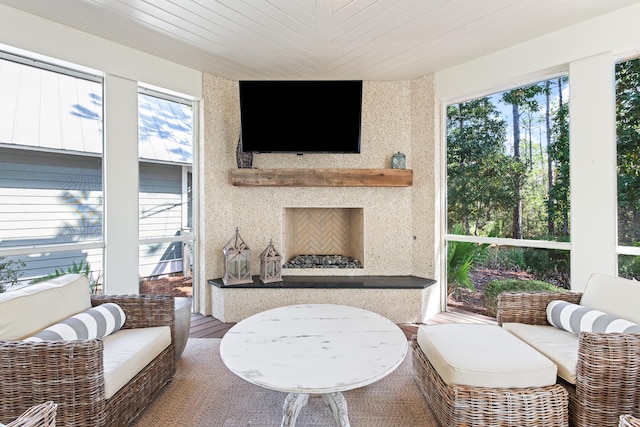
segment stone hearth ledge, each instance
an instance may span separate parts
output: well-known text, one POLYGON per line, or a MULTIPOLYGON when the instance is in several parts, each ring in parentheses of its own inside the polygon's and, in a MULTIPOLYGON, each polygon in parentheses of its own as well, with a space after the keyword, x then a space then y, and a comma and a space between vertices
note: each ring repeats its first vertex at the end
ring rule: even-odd
POLYGON ((283 276, 283 282, 263 284, 257 276, 253 276, 253 283, 227 286, 219 279, 212 279, 208 281, 212 291, 212 316, 226 323, 235 323, 257 313, 270 309, 288 305, 303 304, 341 304, 362 308, 379 314, 396 323, 422 323, 425 319, 430 298, 440 298, 435 280, 411 276, 283 276))

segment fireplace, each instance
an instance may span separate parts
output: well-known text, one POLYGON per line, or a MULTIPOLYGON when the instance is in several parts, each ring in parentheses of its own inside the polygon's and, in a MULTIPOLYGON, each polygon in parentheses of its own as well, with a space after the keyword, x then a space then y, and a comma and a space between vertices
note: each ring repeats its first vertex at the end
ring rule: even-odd
MULTIPOLYGON (((304 208, 284 208, 282 224, 283 258, 287 263, 296 257, 302 256, 310 260, 317 260, 315 265, 296 268, 364 268, 364 208, 326 208, 306 207, 304 208)), ((299 264, 295 264, 287 267, 294 268, 299 264)))

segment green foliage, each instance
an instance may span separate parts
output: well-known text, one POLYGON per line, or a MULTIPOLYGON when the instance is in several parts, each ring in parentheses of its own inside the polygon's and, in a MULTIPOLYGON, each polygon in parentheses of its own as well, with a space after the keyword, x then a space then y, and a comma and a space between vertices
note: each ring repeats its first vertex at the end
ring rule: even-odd
MULTIPOLYGON (((449 241, 447 251, 447 279, 450 289, 457 292, 461 286, 475 291, 475 288, 470 276, 470 270, 476 260, 482 256, 488 245, 469 242, 449 241)), ((453 234, 463 234, 463 230, 462 226, 458 225, 454 227, 453 234)))
POLYGON ((0 257, 0 293, 3 293, 8 285, 14 285, 18 283, 19 277, 24 273, 18 270, 25 267, 25 263, 20 260, 15 261, 13 260, 5 260, 5 257, 0 257))
POLYGON ((94 294, 98 292, 98 282, 95 280, 91 280, 90 275, 90 264, 85 262, 85 261, 81 259, 79 263, 73 262, 71 266, 68 266, 66 270, 56 268, 54 272, 45 276, 35 279, 31 283, 33 284, 59 277, 66 274, 79 274, 87 276, 89 279, 90 292, 94 294))
POLYGON ((546 282, 535 280, 507 279, 500 279, 489 282, 484 290, 483 295, 485 307, 492 316, 497 315, 498 301, 498 295, 503 292, 562 292, 567 290, 546 282))
POLYGON ((640 280, 640 257, 636 256, 618 255, 618 273, 620 277, 628 278, 629 279, 640 280))
MULTIPOLYGON (((510 90, 503 93, 502 97, 502 101, 513 106, 519 107, 532 111, 537 111, 539 108, 539 104, 535 97, 542 93, 544 89, 542 85, 534 84, 510 90)), ((515 119, 520 119, 520 117, 516 117, 515 119)))
POLYGON ((618 63, 615 70, 616 80, 616 122, 618 173, 618 219, 619 241, 621 245, 635 246, 640 240, 640 188, 640 58, 618 63))
MULTIPOLYGON (((552 142, 548 149, 549 159, 556 165, 553 183, 551 184, 547 200, 547 210, 549 226, 548 232, 565 237, 569 235, 570 191, 569 116, 569 104, 565 102, 561 102, 553 119, 552 134, 552 142)), ((558 82, 559 89, 561 92, 563 80, 559 77, 558 82)))
POLYGON ((71 266, 68 266, 66 272, 65 270, 56 268, 54 272, 45 276, 33 280, 32 283, 37 283, 49 280, 55 278, 59 277, 66 274, 80 274, 84 275, 89 276, 90 270, 90 265, 83 260, 81 260, 78 264, 74 261, 71 266))
POLYGON ((513 202, 510 181, 517 173, 517 166, 505 152, 503 143, 506 138, 506 124, 489 98, 484 97, 447 107, 447 147, 448 219, 449 229, 455 224, 463 224, 465 230, 484 228, 485 223, 499 218, 491 216, 498 208, 507 209, 513 202))
POLYGON ((534 239, 546 234, 552 241, 569 234, 569 210, 568 103, 552 94, 560 94, 567 85, 567 77, 555 79, 452 105, 447 107, 447 223, 449 230, 456 224, 462 224, 466 234, 486 236, 487 225, 499 224, 497 237, 525 238, 534 239), (513 122, 511 123, 512 135, 508 135, 507 117, 498 110, 497 103, 510 104, 513 122), (547 133, 548 138, 537 138, 543 131, 547 133))
POLYGON ((495 246, 487 250, 485 254, 479 262, 484 267, 489 269, 511 271, 525 271, 527 266, 526 265, 523 254, 523 248, 517 247, 507 247, 495 246))
POLYGON ((524 248, 523 253, 524 262, 527 267, 527 271, 540 278, 545 278, 553 276, 562 280, 563 286, 569 287, 570 259, 570 254, 568 251, 547 249, 529 248, 524 248))

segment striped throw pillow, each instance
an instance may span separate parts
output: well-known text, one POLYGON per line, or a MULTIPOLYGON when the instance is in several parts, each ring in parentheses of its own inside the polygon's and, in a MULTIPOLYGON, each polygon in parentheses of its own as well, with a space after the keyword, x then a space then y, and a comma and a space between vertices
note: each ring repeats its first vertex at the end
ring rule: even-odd
POLYGON ((123 325, 126 319, 125 314, 119 305, 112 303, 104 303, 68 318, 59 323, 52 325, 32 336, 25 339, 25 341, 47 341, 70 340, 102 338, 120 329, 123 325))
POLYGON ((608 314, 604 312, 580 305, 558 300, 553 300, 546 307, 547 319, 551 325, 578 335, 582 332, 611 333, 615 332, 626 333, 640 333, 640 325, 608 314))

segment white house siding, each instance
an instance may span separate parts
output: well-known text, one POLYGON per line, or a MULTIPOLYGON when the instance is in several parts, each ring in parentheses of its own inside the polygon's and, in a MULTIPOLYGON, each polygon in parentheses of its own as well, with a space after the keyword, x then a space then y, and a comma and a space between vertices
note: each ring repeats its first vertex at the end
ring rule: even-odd
MULTIPOLYGON (((140 188, 139 192, 140 202, 140 222, 139 227, 140 239, 159 237, 179 236, 183 227, 182 204, 182 166, 161 164, 140 163, 140 188)), ((170 243, 140 244, 140 277, 156 276, 182 271, 182 245, 179 241, 170 243)))
MULTIPOLYGON (((97 157, 9 148, 0 148, 0 249, 95 241, 102 240, 102 174, 101 159, 97 157)), ((182 166, 140 163, 140 238, 172 236, 178 234, 182 227, 182 166)), ((6 257, 10 259, 23 261, 27 264, 21 279, 30 279, 54 273, 56 268, 66 271, 69 266, 82 262, 90 264, 93 278, 99 281, 102 268, 102 249, 76 250, 61 252, 38 253, 36 248, 31 255, 6 257)), ((182 271, 182 252, 180 244, 140 245, 140 276, 171 273, 182 271)))
MULTIPOLYGON (((96 157, 68 155, 19 149, 0 148, 0 249, 16 247, 32 247, 101 240, 102 232, 102 196, 101 159, 96 157)), ((102 249, 87 251, 75 250, 60 252, 33 253, 28 255, 9 258, 23 261, 27 264, 21 279, 27 279, 54 273, 56 268, 64 270, 73 263, 90 262, 92 270, 101 271, 102 249)))

